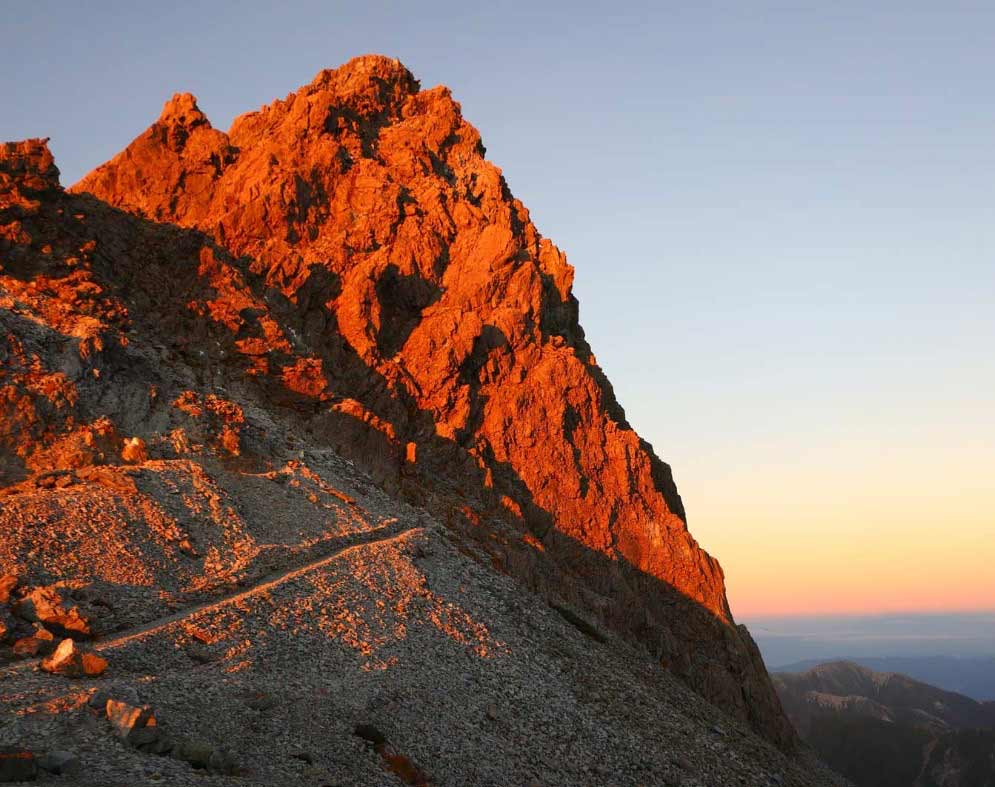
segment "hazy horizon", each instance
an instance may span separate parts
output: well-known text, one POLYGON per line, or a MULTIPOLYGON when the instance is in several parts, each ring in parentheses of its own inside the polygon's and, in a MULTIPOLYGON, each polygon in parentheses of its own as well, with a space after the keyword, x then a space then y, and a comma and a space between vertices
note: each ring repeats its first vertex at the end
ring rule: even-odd
POLYGON ((995 658, 995 610, 985 612, 921 614, 794 616, 759 616, 739 620, 746 625, 760 648, 766 664, 772 670, 801 661, 899 657, 920 658, 943 657, 966 658, 995 658))
POLYGON ((0 66, 11 76, 1 87, 0 139, 48 135, 66 186, 117 152, 154 121, 173 92, 191 91, 215 126, 225 130, 235 116, 286 95, 324 69, 369 51, 400 58, 427 87, 447 83, 542 233, 561 247, 575 267, 582 325, 633 426, 673 468, 694 536, 722 562, 736 619, 782 615, 995 609, 995 413, 991 401, 995 383, 995 227, 989 214, 995 135, 995 8, 905 2, 786 10, 774 4, 629 5, 606 15, 583 4, 516 4, 480 9, 454 5, 209 4, 67 6, 41 2, 8 16, 0 66))

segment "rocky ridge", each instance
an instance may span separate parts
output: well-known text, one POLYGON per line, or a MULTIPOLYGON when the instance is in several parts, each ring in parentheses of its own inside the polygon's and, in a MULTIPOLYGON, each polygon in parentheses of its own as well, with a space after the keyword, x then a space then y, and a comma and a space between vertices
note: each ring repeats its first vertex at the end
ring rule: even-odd
MULTIPOLYGON (((369 55, 322 73, 294 95, 236 119, 227 135, 213 128, 190 95, 175 95, 147 132, 72 188, 147 219, 198 229, 240 261, 234 271, 218 258, 200 263, 218 283, 239 274, 258 296, 256 304, 220 295, 203 306, 206 318, 229 328, 228 363, 297 395, 297 406, 309 431, 418 503, 442 478, 467 501, 464 507, 445 502, 436 511, 475 530, 480 519, 505 519, 568 572, 577 576, 548 590, 646 645, 689 684, 785 746, 793 739, 748 633, 733 626, 720 567, 690 536, 671 471, 630 427, 579 326, 570 268, 562 252, 538 233, 522 203, 513 197, 498 168, 485 159, 481 139, 444 86, 423 91, 400 62, 369 55)), ((502 563, 522 561, 495 553, 502 563)))
MULTIPOLYGON (((243 677, 258 686, 267 668, 288 657, 283 680, 301 674, 300 700, 319 691, 329 639, 363 658, 350 669, 383 674, 344 716, 363 724, 363 701, 387 690, 431 707, 417 667, 426 652, 477 654, 439 668, 430 685, 458 685, 466 669, 485 682, 493 669, 540 706, 557 707, 586 681, 573 671, 574 659, 616 692, 631 680, 659 704, 659 712, 613 722, 641 748, 676 734, 684 715, 701 721, 705 735, 686 746, 693 758, 673 772, 674 745, 651 756, 657 779, 756 778, 775 771, 790 783, 807 783, 796 766, 740 728, 736 718, 787 750, 794 742, 750 635, 732 623, 718 565, 693 543, 669 470, 630 429, 583 337, 564 256, 539 235, 444 88, 423 91, 397 61, 367 56, 319 76, 294 96, 237 120, 228 134, 213 130, 190 96, 175 96, 149 131, 67 194, 42 140, 5 145, 0 152, 0 565, 30 585, 106 601, 100 633, 111 668, 144 683, 158 718, 208 734, 219 719, 176 703, 175 696, 231 696, 243 677), (415 553, 411 589, 386 618, 360 609, 379 609, 400 575, 375 569, 386 539, 414 537, 441 560, 442 596, 415 553), (314 584, 358 579, 366 594, 333 625, 309 620, 331 602, 314 584), (259 587, 277 588, 290 606, 279 616, 253 604, 259 587), (520 615, 537 629, 509 629, 502 652, 479 627, 500 629, 520 615), (270 630, 276 618, 303 637, 299 659, 270 630), (536 694, 530 683, 569 666, 563 681, 536 694), (217 599, 236 598, 247 607, 212 618, 217 599), (716 765, 716 734, 737 757, 716 765), (357 562, 338 568, 339 551, 356 546, 357 562), (684 682, 723 710, 710 710, 675 681, 684 682), (269 582, 299 569, 307 583, 269 582), (565 655, 553 644, 566 636, 579 647, 565 655), (513 612, 484 602, 488 594, 506 600, 513 612), (408 631, 426 631, 431 646, 408 631)), ((2 743, 61 703, 76 725, 85 709, 51 693, 62 678, 14 671, 18 724, 0 731, 2 743)), ((527 783, 493 774, 470 782, 414 708, 423 746, 414 762, 438 762, 434 783, 527 783)), ((558 761, 541 784, 589 780, 602 735, 593 727, 578 735, 576 762, 558 761)), ((414 746, 404 724, 381 721, 386 740, 367 742, 384 763, 414 746)), ((541 735, 526 757, 499 734, 509 765, 538 773, 555 735, 541 735)), ((500 718, 550 725, 501 695, 486 693, 500 718)), ((271 733, 261 728, 256 776, 266 784, 271 733)), ((617 761, 617 783, 661 783, 617 761)), ((466 724, 457 707, 437 716, 466 724)))

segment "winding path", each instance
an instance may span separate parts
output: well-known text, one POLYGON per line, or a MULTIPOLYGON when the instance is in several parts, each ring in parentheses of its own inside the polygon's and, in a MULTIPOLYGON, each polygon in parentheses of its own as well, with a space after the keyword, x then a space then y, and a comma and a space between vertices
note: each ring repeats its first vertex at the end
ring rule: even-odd
POLYGON ((355 543, 340 547, 332 552, 302 565, 279 571, 238 592, 188 607, 166 616, 94 642, 91 648, 96 651, 106 651, 159 632, 180 621, 193 617, 202 612, 213 611, 238 602, 252 595, 266 591, 329 564, 348 553, 376 544, 381 544, 398 540, 420 528, 416 526, 406 527, 386 525, 364 533, 355 543))
MULTIPOLYGON (((97 652, 110 650, 160 632, 180 621, 191 618, 203 612, 213 611, 238 602, 253 595, 264 592, 329 564, 348 553, 373 545, 397 541, 414 532, 421 530, 420 526, 404 526, 394 522, 351 537, 351 542, 304 564, 277 571, 240 591, 186 607, 173 613, 90 643, 90 648, 97 652)), ((17 672, 29 670, 40 664, 41 659, 30 659, 5 668, 7 672, 17 672)))

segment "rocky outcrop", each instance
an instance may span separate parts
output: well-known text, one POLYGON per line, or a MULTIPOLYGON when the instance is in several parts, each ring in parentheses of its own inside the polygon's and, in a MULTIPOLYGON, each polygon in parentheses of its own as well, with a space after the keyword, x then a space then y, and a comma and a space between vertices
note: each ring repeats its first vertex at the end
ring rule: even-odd
MULTIPOLYGON (((245 345, 246 355, 301 394, 320 402, 333 397, 353 398, 379 419, 394 446, 416 445, 419 464, 434 462, 462 485, 490 489, 541 538, 549 528, 664 581, 723 621, 730 620, 719 565, 696 546, 686 530, 683 507, 668 469, 631 430, 583 336, 571 287, 574 272, 558 249, 539 235, 522 203, 513 198, 498 169, 485 160, 479 133, 465 122, 445 87, 421 92, 412 76, 397 61, 368 56, 321 75, 285 100, 237 119, 228 135, 213 129, 190 95, 178 95, 167 103, 159 120, 121 154, 73 187, 142 216, 203 230, 235 255, 246 256, 271 293, 289 300, 301 329, 245 345), (304 357, 287 358, 289 343, 304 357)), ((228 312, 217 317, 253 334, 250 318, 228 312)))
MULTIPOLYGON (((272 466, 272 435, 251 425, 258 413, 301 434, 311 448, 331 448, 358 463, 389 492, 428 509, 469 540, 476 558, 520 580, 586 625, 638 643, 697 691, 785 747, 794 742, 755 646, 729 612, 720 566, 692 538, 670 469, 630 427, 579 326, 571 270, 562 252, 540 235, 445 87, 424 90, 398 61, 369 56, 321 74, 294 95, 237 119, 228 133, 213 129, 191 95, 175 95, 149 130, 65 194, 41 140, 0 150, 0 238, 10 269, 2 272, 7 344, 0 346, 1 417, 13 427, 0 433, 0 467, 10 484, 71 488, 83 475, 127 494, 132 475, 100 466, 180 458, 206 451, 231 463, 262 470, 272 466), (45 330, 58 332, 57 349, 46 343, 45 330)), ((194 543, 177 531, 170 541, 196 555, 194 543)))

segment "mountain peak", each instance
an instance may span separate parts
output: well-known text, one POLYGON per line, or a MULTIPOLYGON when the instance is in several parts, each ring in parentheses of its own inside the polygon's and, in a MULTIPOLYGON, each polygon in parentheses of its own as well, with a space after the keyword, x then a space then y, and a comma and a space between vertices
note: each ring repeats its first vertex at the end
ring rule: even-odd
POLYGON ((331 84, 343 85, 356 84, 378 80, 390 83, 402 84, 416 92, 418 83, 412 74, 398 59, 378 54, 365 54, 351 59, 338 67, 322 69, 311 82, 311 86, 321 86, 331 84))
MULTIPOLYGON (((253 379, 270 405, 289 400, 313 440, 350 457, 393 493, 404 489, 476 539, 500 522, 517 534, 491 558, 564 609, 576 609, 647 648, 693 687, 783 745, 794 741, 752 638, 731 619, 721 567, 691 537, 671 470, 631 428, 584 335, 571 285, 574 273, 563 252, 541 234, 497 167, 486 159, 481 139, 446 88, 423 89, 399 60, 367 54, 324 72, 286 98, 235 119, 228 134, 212 129, 191 95, 172 98, 163 116, 121 153, 72 187, 128 212, 200 233, 214 247, 202 262, 215 294, 200 308, 231 335, 204 350, 214 370, 229 366, 234 380, 253 379), (240 259, 243 271, 219 260, 240 259)), ((481 548, 497 549, 491 538, 481 548)))
POLYGON ((210 126, 208 119, 198 106, 196 97, 189 93, 184 92, 174 94, 164 105, 158 121, 159 124, 178 125, 190 128, 205 124, 210 126))

